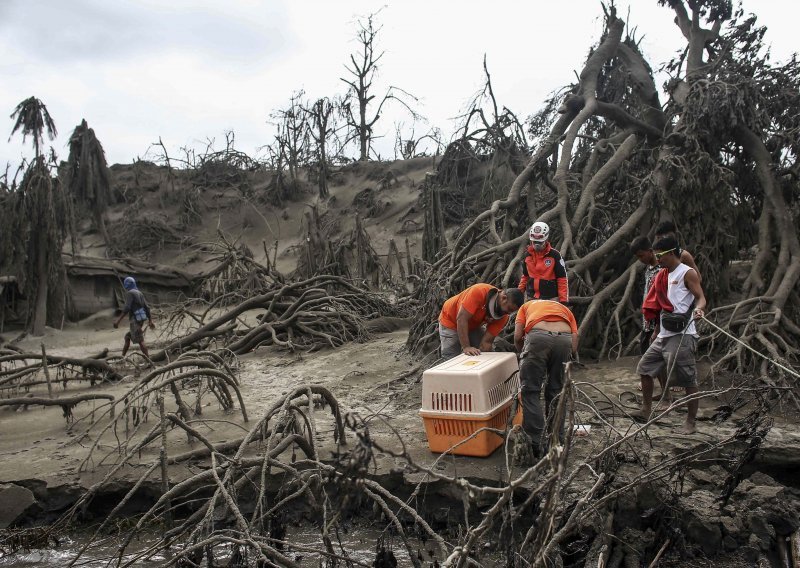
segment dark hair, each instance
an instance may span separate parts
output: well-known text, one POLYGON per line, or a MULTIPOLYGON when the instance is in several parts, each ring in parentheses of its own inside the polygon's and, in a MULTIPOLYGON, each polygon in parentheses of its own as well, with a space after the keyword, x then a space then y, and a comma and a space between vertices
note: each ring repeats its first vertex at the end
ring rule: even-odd
POLYGON ((655 231, 655 235, 664 235, 670 233, 676 233, 677 229, 675 224, 672 220, 667 220, 662 222, 657 225, 655 231))
POLYGON ((518 309, 524 302, 524 295, 522 291, 517 288, 508 288, 504 290, 504 291, 509 301, 511 301, 518 309))
POLYGON ((665 236, 656 241, 653 245, 653 249, 657 251, 665 251, 675 249, 676 256, 679 256, 679 247, 678 242, 676 238, 672 236, 665 236))
POLYGON ((639 236, 631 242, 630 247, 630 253, 635 254, 640 251, 647 251, 652 249, 651 242, 647 236, 639 236))

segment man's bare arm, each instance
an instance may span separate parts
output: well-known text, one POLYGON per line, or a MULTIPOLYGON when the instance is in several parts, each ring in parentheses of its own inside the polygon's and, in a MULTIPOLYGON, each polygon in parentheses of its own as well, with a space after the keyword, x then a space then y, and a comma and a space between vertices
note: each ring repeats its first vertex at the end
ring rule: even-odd
POLYGON ((698 281, 702 283, 702 276, 696 264, 692 254, 685 250, 681 250, 680 261, 693 269, 698 277, 698 281))
POLYGON ((482 338, 481 343, 479 348, 482 353, 484 351, 489 352, 493 351, 493 343, 495 336, 487 331, 482 338))
POLYGON ((457 333, 461 348, 463 353, 469 355, 480 355, 480 349, 471 346, 469 338, 469 321, 472 316, 465 308, 461 307, 458 312, 457 317, 457 333))
POLYGON ((706 301, 702 287, 700 283, 699 275, 694 271, 688 271, 684 277, 686 286, 693 295, 695 299, 695 312, 694 310, 695 317, 701 317, 704 315, 704 311, 706 307, 706 301))

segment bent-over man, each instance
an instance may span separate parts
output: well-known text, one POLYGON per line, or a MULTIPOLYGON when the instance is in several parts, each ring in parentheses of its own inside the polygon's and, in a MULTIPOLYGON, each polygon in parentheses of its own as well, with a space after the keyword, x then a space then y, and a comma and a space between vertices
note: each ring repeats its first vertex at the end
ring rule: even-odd
POLYGON ((470 287, 445 302, 439 315, 439 332, 442 358, 449 359, 461 353, 469 355, 478 355, 483 351, 492 351, 494 339, 506 325, 510 314, 517 310, 523 301, 523 293, 515 288, 501 290, 491 285, 480 283, 470 287))
POLYGON ((143 354, 149 358, 149 353, 144 341, 144 323, 148 322, 150 329, 156 328, 152 320, 150 308, 142 292, 138 290, 136 282, 134 278, 129 276, 124 279, 123 286, 126 291, 126 302, 118 319, 114 322, 113 327, 117 329, 124 316, 129 315, 129 331, 125 334, 122 355, 124 358, 132 342, 138 344, 143 354))
POLYGON ((532 300, 523 304, 517 312, 514 336, 515 347, 521 353, 520 375, 523 411, 523 429, 532 440, 534 457, 540 457, 545 449, 544 420, 540 399, 541 391, 544 384, 546 410, 549 432, 558 427, 559 437, 563 442, 563 423, 556 425, 552 423, 556 399, 563 387, 564 366, 572 356, 576 356, 578 347, 578 332, 576 320, 570 309, 556 301, 532 300))

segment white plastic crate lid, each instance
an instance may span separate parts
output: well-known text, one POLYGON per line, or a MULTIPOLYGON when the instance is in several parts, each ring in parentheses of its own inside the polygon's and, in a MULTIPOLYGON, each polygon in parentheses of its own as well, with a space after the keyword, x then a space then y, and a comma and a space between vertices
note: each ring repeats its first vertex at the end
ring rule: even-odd
POLYGON ((518 365, 515 353, 506 353, 484 352, 477 356, 460 355, 423 372, 422 411, 451 412, 458 414, 484 414, 506 403, 519 388, 518 365))

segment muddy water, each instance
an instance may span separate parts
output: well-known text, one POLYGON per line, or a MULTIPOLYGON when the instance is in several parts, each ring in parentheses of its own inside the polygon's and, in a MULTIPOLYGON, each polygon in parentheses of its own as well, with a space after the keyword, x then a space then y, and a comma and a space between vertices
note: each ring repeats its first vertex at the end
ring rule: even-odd
MULTIPOLYGON (((58 548, 50 549, 34 549, 26 551, 21 551, 15 554, 0 558, 0 567, 51 568, 67 566, 75 557, 76 553, 86 544, 87 536, 78 534, 64 540, 58 548)), ((112 559, 115 559, 118 553, 116 546, 116 541, 108 540, 93 548, 83 556, 76 566, 92 568, 109 566, 112 559)), ((156 555, 151 560, 138 562, 135 566, 154 566, 162 563, 166 558, 160 555, 156 555)), ((146 541, 141 545, 146 546, 146 541)))
MULTIPOLYGON (((408 553, 399 538, 389 539, 384 532, 368 526, 351 529, 346 533, 340 531, 339 541, 333 536, 334 546, 337 554, 350 558, 355 566, 372 566, 376 555, 376 542, 383 537, 386 547, 391 550, 397 561, 397 566, 412 566, 408 553)), ((50 550, 38 549, 21 552, 0 559, 0 567, 51 568, 66 566, 74 558, 76 553, 86 544, 89 534, 76 533, 63 540, 59 548, 50 550)), ((116 565, 118 539, 108 539, 103 542, 95 545, 86 552, 76 566, 92 568, 106 567, 116 565)), ((286 541, 295 543, 298 547, 322 548, 318 530, 309 526, 287 527, 286 541)), ((320 556, 303 550, 290 550, 286 554, 297 561, 303 566, 316 567, 320 566, 320 556)), ((140 560, 132 565, 141 567, 163 565, 169 558, 159 554, 147 560, 140 560)), ((430 565, 431 557, 424 546, 412 540, 416 556, 422 559, 424 567, 430 565)), ((134 543, 132 553, 138 550, 143 550, 155 542, 155 537, 145 538, 134 543)), ((224 566, 231 551, 219 547, 217 551, 217 560, 224 566)), ((500 566, 499 559, 482 557, 483 565, 487 567, 500 566)))

